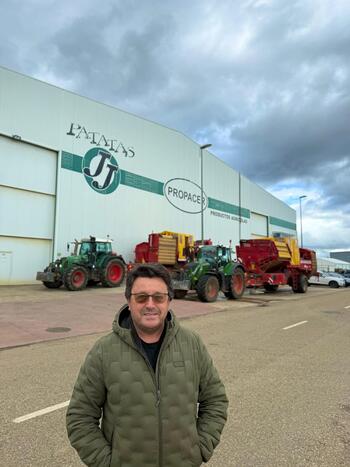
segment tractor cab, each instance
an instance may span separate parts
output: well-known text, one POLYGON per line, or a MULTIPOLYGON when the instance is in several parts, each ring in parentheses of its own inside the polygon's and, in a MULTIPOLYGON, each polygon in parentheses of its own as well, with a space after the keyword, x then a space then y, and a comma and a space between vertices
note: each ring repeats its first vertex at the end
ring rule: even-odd
POLYGON ((218 246, 217 249, 217 253, 218 261, 221 265, 225 265, 231 261, 232 261, 232 258, 231 249, 224 246, 218 246))
POLYGON ((204 245, 200 247, 197 257, 198 261, 206 262, 213 266, 217 266, 218 267, 226 265, 227 263, 231 261, 231 249, 221 245, 204 245))
POLYGON ((208 245, 204 245, 199 248, 197 255, 197 261, 201 262, 205 262, 211 265, 215 265, 217 257, 217 255, 216 246, 208 245))
POLYGON ((76 241, 74 245, 74 249, 73 256, 83 255, 82 256, 94 254, 94 253, 111 254, 112 252, 112 244, 111 240, 101 239, 97 239, 93 237, 89 239, 82 239, 80 242, 76 241))

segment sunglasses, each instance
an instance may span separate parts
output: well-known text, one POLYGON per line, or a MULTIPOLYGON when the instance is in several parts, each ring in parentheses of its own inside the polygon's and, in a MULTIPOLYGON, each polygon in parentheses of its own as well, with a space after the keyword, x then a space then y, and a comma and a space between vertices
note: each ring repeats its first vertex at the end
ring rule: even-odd
POLYGON ((137 303, 144 303, 148 302, 149 298, 152 298, 153 302, 159 304, 163 303, 169 298, 169 294, 167 293, 156 293, 152 294, 140 293, 131 293, 131 297, 132 295, 137 303))

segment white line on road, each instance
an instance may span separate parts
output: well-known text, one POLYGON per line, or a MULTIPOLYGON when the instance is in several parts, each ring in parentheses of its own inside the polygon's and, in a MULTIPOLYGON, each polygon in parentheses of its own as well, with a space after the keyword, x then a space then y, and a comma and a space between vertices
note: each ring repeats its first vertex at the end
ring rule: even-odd
POLYGON ((346 306, 343 308, 348 309, 350 308, 350 304, 349 306, 346 306))
POLYGON ((301 321, 303 322, 299 322, 289 326, 283 328, 283 330, 287 330, 294 327, 307 323, 309 321, 301 321))
POLYGON ((17 418, 12 421, 15 423, 20 423, 25 421, 54 411, 65 407, 69 405, 70 400, 63 402, 34 412, 17 418))

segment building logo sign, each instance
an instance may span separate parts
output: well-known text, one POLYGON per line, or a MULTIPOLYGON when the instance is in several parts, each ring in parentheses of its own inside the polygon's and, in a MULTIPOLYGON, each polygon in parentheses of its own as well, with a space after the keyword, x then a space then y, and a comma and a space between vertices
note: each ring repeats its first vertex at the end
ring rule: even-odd
POLYGON ((75 138, 89 141, 93 145, 107 149, 112 152, 125 157, 130 158, 135 157, 135 151, 133 147, 128 147, 119 140, 115 138, 107 136, 104 134, 86 127, 78 123, 72 123, 70 124, 69 130, 66 134, 75 138))
POLYGON ((83 158, 82 165, 82 172, 89 186, 95 191, 101 194, 107 195, 115 191, 120 182, 120 171, 118 163, 112 154, 103 148, 97 147, 89 150, 83 158))
POLYGON ((203 191, 203 204, 201 197, 201 187, 195 183, 189 180, 181 178, 174 178, 165 183, 164 188, 164 194, 168 201, 176 208, 184 212, 192 214, 199 214, 202 210, 202 204, 203 206, 203 211, 206 209, 208 204, 207 197, 203 191))

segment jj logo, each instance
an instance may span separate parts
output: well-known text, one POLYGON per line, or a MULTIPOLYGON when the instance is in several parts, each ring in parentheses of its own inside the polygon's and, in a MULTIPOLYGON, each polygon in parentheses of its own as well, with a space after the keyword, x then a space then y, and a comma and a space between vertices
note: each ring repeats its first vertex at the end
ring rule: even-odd
POLYGON ((120 180, 120 172, 118 164, 116 160, 109 152, 104 149, 96 147, 89 150, 85 155, 83 159, 83 165, 82 170, 86 180, 90 187, 101 194, 108 194, 114 191, 118 187, 120 180))

